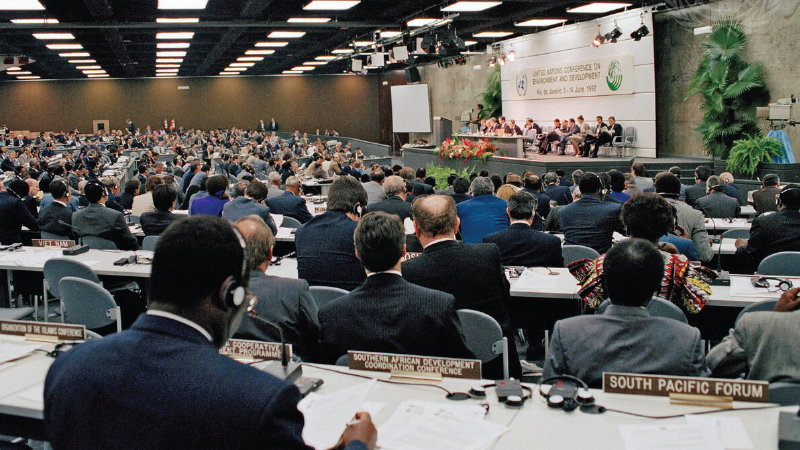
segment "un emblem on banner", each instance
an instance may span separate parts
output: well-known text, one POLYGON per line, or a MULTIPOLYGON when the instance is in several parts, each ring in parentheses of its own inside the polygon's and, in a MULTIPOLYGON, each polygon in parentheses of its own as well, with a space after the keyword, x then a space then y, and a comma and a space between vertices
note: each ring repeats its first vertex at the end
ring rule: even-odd
POLYGON ((606 79, 608 87, 613 91, 618 90, 621 86, 623 77, 622 68, 621 64, 616 60, 612 60, 609 65, 609 67, 606 79))
POLYGON ((518 96, 523 97, 527 94, 528 83, 527 82, 527 74, 518 74, 516 78, 516 88, 518 96))

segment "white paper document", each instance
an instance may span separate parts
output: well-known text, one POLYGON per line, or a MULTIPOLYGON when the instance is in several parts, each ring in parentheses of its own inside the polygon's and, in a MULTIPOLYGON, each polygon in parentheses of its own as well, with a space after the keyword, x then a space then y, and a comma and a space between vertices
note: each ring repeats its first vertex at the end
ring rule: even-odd
POLYGON ((743 424, 742 420, 738 417, 724 416, 717 417, 708 415, 686 415, 686 423, 689 425, 699 427, 714 433, 723 446, 727 450, 749 450, 755 448, 743 424))
POLYGON ((278 232, 276 236, 276 238, 291 238, 292 236, 292 230, 294 229, 288 228, 278 228, 278 232))
MULTIPOLYGON (((769 280, 771 288, 757 288, 752 285, 751 279, 756 277, 748 276, 734 276, 736 275, 730 277, 730 295, 737 297, 768 298, 780 298, 783 292, 777 289, 777 282, 774 280, 769 280)), ((800 279, 794 278, 792 282, 794 286, 800 286, 800 279)), ((779 277, 782 278, 789 278, 787 277, 779 277)))
POLYGON ((375 382, 374 379, 331 394, 323 395, 312 392, 299 402, 298 409, 304 415, 305 425, 302 434, 305 443, 319 450, 332 448, 336 445, 345 429, 348 422, 352 420, 357 412, 363 410, 361 407, 375 382))
POLYGON ((32 353, 40 347, 40 344, 20 343, 1 342, 0 345, 0 364, 18 359, 28 355, 32 353))
POLYGON ((479 450, 487 447, 508 430, 508 428, 484 419, 485 411, 480 405, 464 405, 406 400, 398 406, 391 418, 378 429, 378 446, 383 449, 398 450, 479 450))
POLYGON ((527 268, 514 284, 514 290, 554 290, 556 287, 560 276, 553 276, 546 273, 547 269, 527 268))
POLYGON ((272 213, 270 214, 276 226, 277 227, 281 228, 280 227, 283 222, 283 220, 284 216, 281 214, 276 214, 272 213))
POLYGON ((619 427, 625 450, 724 450, 714 431, 705 429, 699 426, 689 425, 620 425, 619 427))

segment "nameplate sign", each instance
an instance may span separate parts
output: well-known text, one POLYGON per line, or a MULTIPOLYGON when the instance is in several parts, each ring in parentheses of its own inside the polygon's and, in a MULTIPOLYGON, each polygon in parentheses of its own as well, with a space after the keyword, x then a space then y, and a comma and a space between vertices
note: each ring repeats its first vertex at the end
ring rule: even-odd
POLYGON ((63 341, 86 340, 86 328, 82 325, 47 323, 42 323, 26 321, 0 321, 0 334, 25 337, 25 339, 50 342, 63 341))
POLYGON ((349 369, 383 372, 396 372, 430 374, 438 374, 444 377, 470 379, 481 379, 481 360, 457 359, 396 354, 348 351, 348 365, 349 369))
POLYGON ((315 213, 322 213, 326 212, 326 206, 315 206, 314 209, 315 213))
POLYGON ((403 258, 405 260, 403 261, 408 260, 418 257, 423 253, 417 252, 406 252, 403 258))
POLYGON ((769 402, 769 383, 765 381, 755 381, 691 377, 649 375, 618 373, 603 373, 603 392, 610 393, 661 396, 670 396, 670 394, 686 394, 721 397, 719 396, 730 397, 737 401, 756 402, 769 402))
MULTIPOLYGON (((230 339, 220 351, 221 354, 229 356, 233 358, 249 357, 253 359, 266 360, 281 360, 281 344, 279 343, 258 341, 238 339, 230 339)), ((287 344, 286 349, 288 357, 292 357, 292 348, 291 344, 287 344)))
POLYGON ((32 239, 32 246, 42 248, 62 248, 60 249, 69 248, 75 246, 75 240, 66 240, 44 239, 32 239))

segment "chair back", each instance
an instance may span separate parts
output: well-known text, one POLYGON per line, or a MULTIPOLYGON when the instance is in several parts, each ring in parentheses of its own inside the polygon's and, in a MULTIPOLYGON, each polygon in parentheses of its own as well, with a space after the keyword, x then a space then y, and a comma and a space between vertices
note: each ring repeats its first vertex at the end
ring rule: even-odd
POLYGON ((626 145, 630 145, 634 143, 635 139, 635 128, 633 127, 626 127, 624 130, 624 142, 626 145))
POLYGON ((800 384, 791 382, 774 382, 769 384, 769 402, 778 404, 783 406, 800 405, 800 384))
POLYGON ((70 237, 66 236, 59 235, 52 233, 44 231, 41 231, 41 238, 43 239, 64 240, 72 240, 70 237))
POLYGON ((721 238, 725 238, 738 239, 738 238, 745 239, 750 239, 750 229, 731 229, 726 231, 722 233, 721 238))
POLYGON ((338 358, 335 364, 337 366, 343 366, 347 367, 349 365, 348 362, 348 354, 345 354, 338 358))
POLYGON ((475 355, 479 359, 484 363, 493 360, 499 355, 503 355, 503 371, 505 378, 508 378, 508 340, 503 336, 501 327, 495 319, 488 315, 478 311, 466 309, 462 309, 457 311, 463 330, 467 346, 475 355))
POLYGON ((288 216, 284 216, 284 217, 280 227, 285 228, 296 229, 303 225, 296 219, 288 216))
POLYGON ((140 158, 140 154, 137 152, 133 151, 129 153, 130 158, 133 160, 141 159, 140 158))
POLYGON ((548 134, 553 131, 553 126, 546 126, 543 134, 548 134))
POLYGON ((97 283, 80 278, 67 276, 61 279, 59 283, 59 290, 61 295, 62 315, 63 322, 83 325, 90 329, 96 329, 117 322, 117 332, 121 332, 121 321, 120 310, 113 297, 107 290, 97 283))
POLYGON ((564 262, 564 267, 567 267, 571 263, 578 260, 587 258, 594 259, 600 256, 596 250, 585 246, 577 245, 564 245, 562 248, 562 255, 564 262))
POLYGON ((159 237, 158 235, 152 235, 150 236, 145 236, 145 237, 142 243, 142 250, 153 251, 155 251, 155 248, 158 241, 159 237))
POLYGON ((141 224, 140 220, 140 216, 136 215, 130 215, 129 218, 129 223, 140 224, 141 224))
POLYGON ((792 276, 800 276, 800 252, 794 251, 787 251, 773 254, 763 259, 759 265, 756 274, 763 275, 792 276))
POLYGON ((751 304, 744 308, 738 315, 735 321, 735 325, 741 319, 743 315, 750 312, 769 311, 773 310, 778 300, 765 300, 760 302, 751 304))
POLYGON ((45 288, 56 297, 60 297, 59 286, 60 280, 67 276, 85 279, 95 283, 100 283, 99 277, 90 267, 79 261, 66 258, 52 258, 45 262, 43 269, 45 288))
MULTIPOLYGON (((659 298, 653 297, 646 306, 646 308, 649 314, 654 317, 660 317, 673 319, 688 324, 688 320, 684 312, 679 307, 668 301, 659 298)), ((597 314, 603 314, 611 303, 609 299, 605 299, 598 307, 596 311, 597 314)))
POLYGON ((116 244, 112 241, 98 236, 90 235, 85 235, 81 237, 82 244, 89 246, 91 249, 102 250, 117 250, 116 244))
POLYGON ((530 129, 528 129, 525 133, 525 137, 529 139, 535 139, 537 135, 535 127, 530 129))
POLYGON ((311 286, 309 290, 319 309, 338 298, 349 293, 349 292, 343 289, 334 287, 324 286, 311 286))

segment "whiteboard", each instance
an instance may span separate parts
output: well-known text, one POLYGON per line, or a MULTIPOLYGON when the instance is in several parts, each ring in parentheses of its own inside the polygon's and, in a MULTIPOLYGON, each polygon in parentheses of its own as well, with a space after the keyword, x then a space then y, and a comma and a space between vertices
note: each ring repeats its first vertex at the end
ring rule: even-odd
POLYGON ((431 119, 428 86, 427 84, 392 86, 391 91, 392 113, 393 131, 396 133, 404 132, 427 133, 431 133, 431 119))

